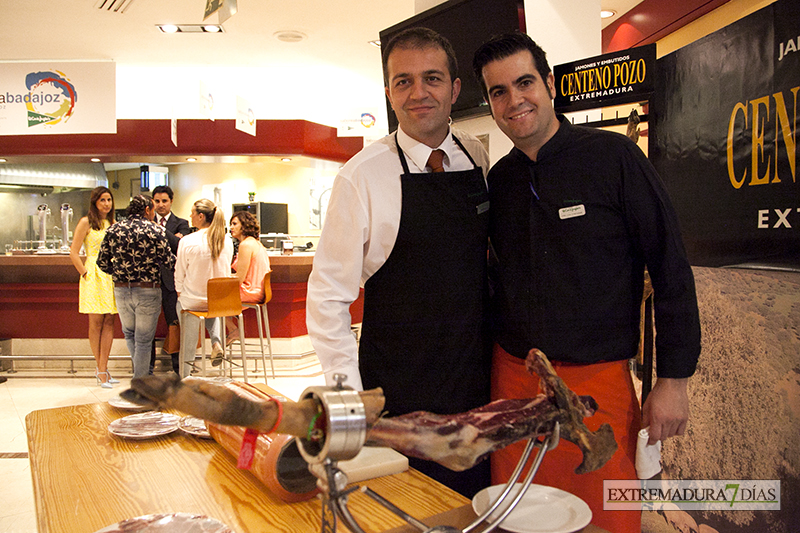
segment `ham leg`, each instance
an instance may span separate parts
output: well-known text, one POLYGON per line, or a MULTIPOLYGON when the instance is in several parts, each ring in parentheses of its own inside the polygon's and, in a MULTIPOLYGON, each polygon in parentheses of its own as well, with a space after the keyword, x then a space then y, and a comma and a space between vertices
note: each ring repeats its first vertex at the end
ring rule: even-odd
POLYGON ((416 412, 391 418, 382 418, 369 430, 367 444, 387 446, 411 456, 434 461, 456 471, 468 469, 486 458, 492 452, 520 440, 552 434, 556 421, 560 423, 561 437, 579 446, 583 453, 584 460, 575 471, 580 474, 596 470, 605 464, 617 448, 611 427, 606 423, 594 434, 583 423, 583 417, 593 415, 597 407, 592 397, 580 397, 566 387, 542 352, 535 349, 530 352, 526 361, 526 369, 539 375, 543 393, 532 399, 499 400, 467 412, 453 415, 440 415, 424 412, 416 412))
MULTIPOLYGON (((594 434, 583 423, 583 418, 594 413, 597 406, 592 398, 578 396, 566 387, 541 351, 532 349, 526 360, 527 371, 538 374, 543 393, 534 398, 521 400, 499 400, 464 413, 447 415, 417 412, 391 418, 379 418, 384 405, 381 389, 361 392, 360 396, 365 405, 368 427, 367 444, 387 446, 407 455, 435 461, 452 470, 465 470, 485 459, 491 452, 523 439, 548 435, 553 431, 556 422, 560 423, 561 437, 579 446, 584 458, 575 473, 590 472, 603 466, 613 454, 617 447, 611 427, 605 424, 594 434)), ((153 407, 176 409, 218 424, 247 427, 266 432, 275 426, 279 409, 274 401, 247 398, 226 387, 203 380, 154 375, 131 380, 131 389, 120 394, 125 399, 153 407)), ((313 398, 298 402, 283 402, 283 416, 275 432, 305 437, 317 410, 313 398)))

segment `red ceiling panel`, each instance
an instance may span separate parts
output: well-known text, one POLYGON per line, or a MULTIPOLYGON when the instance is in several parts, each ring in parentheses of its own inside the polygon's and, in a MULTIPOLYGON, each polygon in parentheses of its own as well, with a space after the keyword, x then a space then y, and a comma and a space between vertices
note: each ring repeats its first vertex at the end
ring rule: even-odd
POLYGON ((730 0, 677 0, 673 1, 655 0, 644 0, 602 31, 602 39, 603 53, 612 52, 653 43, 674 31, 712 11, 730 0))

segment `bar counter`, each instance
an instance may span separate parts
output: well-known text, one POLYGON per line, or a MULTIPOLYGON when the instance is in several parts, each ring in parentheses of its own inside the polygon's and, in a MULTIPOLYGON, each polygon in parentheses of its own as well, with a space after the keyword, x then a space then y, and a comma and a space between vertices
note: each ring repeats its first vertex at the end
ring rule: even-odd
MULTIPOLYGON (((26 254, 22 255, 0 255, 0 338, 86 338, 88 334, 88 318, 78 313, 78 274, 67 254, 50 254, 46 255, 26 254)), ((314 252, 300 252, 290 255, 270 254, 271 277, 273 298, 268 307, 271 336, 277 338, 296 338, 306 335, 305 310, 307 282, 313 263, 314 252)), ((253 310, 245 314, 246 334, 248 338, 258 336, 253 310)), ((361 321, 363 299, 359 299, 351 308, 354 324, 361 321)), ((156 337, 166 335, 166 325, 161 316, 156 337)), ((122 338, 121 329, 117 323, 115 338, 122 338)))

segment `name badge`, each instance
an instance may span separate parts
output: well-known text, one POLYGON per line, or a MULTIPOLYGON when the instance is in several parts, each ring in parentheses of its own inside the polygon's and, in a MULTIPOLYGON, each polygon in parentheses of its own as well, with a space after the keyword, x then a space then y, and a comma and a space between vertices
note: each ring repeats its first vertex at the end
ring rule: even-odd
POLYGON ((563 208, 559 210, 559 218, 563 220, 583 216, 586 214, 585 206, 582 204, 574 206, 568 207, 563 208))
POLYGON ((487 201, 480 204, 476 207, 477 211, 477 214, 482 214, 488 211, 490 207, 490 203, 491 202, 487 201))

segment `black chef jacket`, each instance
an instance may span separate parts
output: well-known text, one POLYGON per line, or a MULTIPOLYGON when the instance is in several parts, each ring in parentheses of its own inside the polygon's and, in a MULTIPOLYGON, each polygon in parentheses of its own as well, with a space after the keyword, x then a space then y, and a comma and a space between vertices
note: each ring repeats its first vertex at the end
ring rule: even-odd
POLYGON ((639 147, 621 134, 572 125, 559 114, 560 126, 556 134, 539 150, 535 163, 516 147, 493 167, 487 177, 490 200, 490 238, 498 260, 494 270, 492 311, 496 341, 510 354, 524 358, 531 347, 538 347, 552 360, 579 363, 619 360, 636 356, 640 335, 640 314, 645 264, 653 283, 655 303, 657 371, 658 377, 681 378, 693 375, 700 351, 700 328, 693 275, 679 233, 678 222, 661 180, 639 147))

